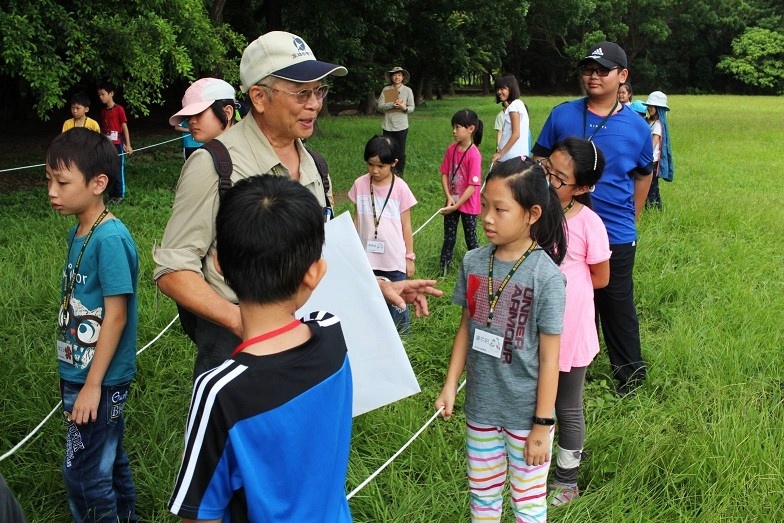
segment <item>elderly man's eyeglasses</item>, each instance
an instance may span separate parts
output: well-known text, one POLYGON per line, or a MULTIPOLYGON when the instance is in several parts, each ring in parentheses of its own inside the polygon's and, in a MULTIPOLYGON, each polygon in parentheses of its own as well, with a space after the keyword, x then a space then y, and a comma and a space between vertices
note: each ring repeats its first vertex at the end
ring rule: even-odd
POLYGON ((269 89, 296 97, 297 102, 301 104, 307 103, 314 94, 317 100, 322 100, 327 96, 329 89, 329 85, 322 85, 315 89, 303 89, 296 92, 292 92, 280 89, 264 84, 258 84, 269 89))
POLYGON ((570 184, 565 182, 557 173, 552 171, 552 166, 549 161, 550 160, 546 158, 539 161, 539 163, 545 172, 549 180, 549 182, 555 189, 559 189, 565 186, 578 186, 577 183, 570 184))
POLYGON ((580 66, 579 70, 582 76, 591 77, 594 73, 600 77, 607 77, 612 70, 619 69, 618 67, 608 68, 599 67, 591 66, 580 66))

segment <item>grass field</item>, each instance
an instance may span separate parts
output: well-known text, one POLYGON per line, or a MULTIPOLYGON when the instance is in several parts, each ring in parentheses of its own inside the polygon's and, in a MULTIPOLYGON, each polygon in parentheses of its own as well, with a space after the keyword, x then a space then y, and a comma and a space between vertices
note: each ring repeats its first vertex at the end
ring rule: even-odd
MULTIPOLYGON (((784 104, 780 97, 670 96, 670 121, 676 166, 675 183, 662 183, 664 212, 646 212, 641 219, 635 278, 636 296, 650 378, 636 395, 619 400, 611 392, 606 355, 600 355, 590 368, 586 394, 588 458, 581 469, 580 485, 585 495, 572 504, 550 511, 550 521, 633 522, 784 522, 784 347, 781 320, 784 309, 784 213, 780 210, 784 189, 784 104)), ((0 451, 4 453, 26 435, 59 401, 53 340, 66 233, 74 219, 58 217, 50 208, 42 188, 0 195, 0 265, 4 303, 0 313, 0 451)), ((190 393, 193 347, 175 328, 138 357, 139 370, 126 411, 126 439, 137 486, 139 514, 143 521, 174 521, 165 508, 182 451, 183 425, 190 393)), ((468 520, 468 497, 464 471, 463 418, 459 415, 449 422, 437 421, 385 471, 350 501, 357 522, 451 522, 468 520)), ((433 414, 432 403, 441 387, 460 311, 446 298, 431 301, 431 317, 414 321, 406 348, 423 393, 355 419, 347 491, 352 490, 400 447, 433 414)), ((176 313, 173 303, 154 289, 151 252, 166 223, 181 162, 176 143, 132 155, 127 165, 130 195, 115 211, 134 234, 141 260, 139 341, 144 344, 158 334, 176 313)), ((438 166, 451 137, 450 116, 461 107, 475 108, 488 127, 481 149, 487 163, 495 143, 493 122, 498 108, 490 98, 452 98, 426 104, 412 114, 406 177, 420 203, 412 211, 415 229, 442 205, 438 166)), ((30 443, 0 464, 0 468, 32 522, 68 522, 61 472, 64 421, 56 414, 30 443)), ((349 208, 344 194, 363 171, 362 150, 369 136, 380 131, 380 117, 343 117, 320 120, 321 134, 310 143, 329 159, 340 211, 349 208)), ((418 277, 435 277, 442 234, 440 219, 436 219, 415 238, 418 277)), ((535 136, 551 108, 564 98, 527 97, 535 136)), ((450 296, 454 273, 439 284, 450 296)), ((146 136, 146 143, 156 143, 172 136, 146 136)), ((42 162, 19 151, 19 161, 42 162)), ((465 248, 460 237, 456 257, 465 248)))

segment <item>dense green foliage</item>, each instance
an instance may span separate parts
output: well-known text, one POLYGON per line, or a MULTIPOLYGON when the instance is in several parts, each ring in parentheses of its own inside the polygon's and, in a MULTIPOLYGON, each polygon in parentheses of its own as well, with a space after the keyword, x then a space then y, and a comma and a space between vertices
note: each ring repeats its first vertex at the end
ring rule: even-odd
MULTIPOLYGON (((654 522, 710 523, 784 521, 784 397, 781 374, 784 358, 780 311, 784 309, 781 239, 784 235, 779 202, 784 194, 784 179, 774 174, 784 170, 784 159, 779 151, 784 129, 770 123, 784 120, 784 107, 778 97, 670 96, 670 121, 676 166, 675 183, 662 185, 664 211, 643 213, 635 273, 635 291, 650 379, 636 395, 619 400, 611 393, 606 355, 600 355, 590 368, 586 396, 588 457, 581 471, 580 484, 585 494, 572 505, 549 511, 550 521, 611 523, 654 522)), ((42 189, 0 194, 0 277, 4 283, 0 327, 0 453, 4 453, 29 432, 58 401, 53 339, 66 232, 74 220, 53 214, 42 189)), ((174 522, 165 509, 182 450, 184 420, 190 393, 193 347, 176 328, 138 356, 139 370, 127 409, 127 442, 137 485, 140 517, 146 522, 174 522)), ((438 420, 385 471, 350 501, 356 522, 432 523, 468 520, 462 417, 445 422, 438 420)), ((423 393, 355 419, 347 491, 354 488, 404 444, 433 413, 432 404, 442 385, 460 310, 446 298, 431 301, 431 317, 412 321, 412 335, 404 342, 423 393)), ((181 162, 177 148, 173 145, 135 153, 128 161, 129 198, 115 210, 135 236, 141 258, 139 343, 151 341, 176 313, 171 301, 157 293, 151 279, 151 251, 169 216, 173 189, 181 162)), ((465 105, 476 110, 489 128, 481 148, 486 162, 494 146, 492 123, 499 107, 489 98, 459 98, 430 102, 411 115, 407 179, 420 203, 411 212, 415 229, 442 204, 437 168, 452 137, 448 119, 465 105)), ((58 411, 37 436, 0 467, 33 522, 68 522, 60 469, 64 426, 58 411)), ((379 118, 345 117, 321 120, 322 135, 310 143, 329 159, 341 211, 350 208, 344 194, 364 168, 362 153, 365 141, 379 130, 379 118)), ((416 235, 417 276, 436 276, 442 235, 438 218, 416 235)), ((559 97, 527 97, 535 134, 559 97)), ((455 281, 454 272, 438 284, 449 296, 455 281)), ((139 146, 170 138, 166 136, 137 141, 139 146)), ((22 157, 18 165, 42 160, 22 157)), ((457 257, 462 254, 463 242, 459 237, 457 257)))
POLYGON ((207 16, 202 0, 171 0, 84 2, 76 3, 58 0, 35 1, 10 0, 0 3, 0 74, 7 78, 1 85, 6 113, 18 109, 15 104, 30 103, 39 117, 46 118, 53 109, 61 109, 74 90, 83 88, 93 96, 97 82, 107 81, 121 88, 125 102, 134 114, 149 114, 149 106, 161 103, 163 90, 174 81, 195 78, 206 72, 212 72, 236 83, 238 77, 237 58, 245 44, 245 40, 227 26, 213 24, 207 16))
POLYGON ((395 63, 408 67, 417 98, 431 99, 449 91, 458 80, 469 81, 487 90, 491 76, 503 71, 516 73, 525 91, 546 93, 574 90, 574 64, 591 44, 605 38, 619 42, 630 54, 632 83, 639 90, 661 89, 667 92, 742 92, 746 94, 780 94, 784 88, 784 3, 776 0, 501 0, 489 3, 466 0, 410 0, 353 2, 349 0, 235 0, 139 0, 75 3, 68 0, 0 0, 0 115, 50 117, 77 90, 94 91, 96 81, 107 78, 121 87, 122 100, 134 115, 145 114, 166 97, 178 99, 182 84, 199 76, 218 75, 236 84, 238 55, 247 42, 270 29, 285 29, 304 36, 319 57, 346 65, 352 74, 337 83, 333 102, 359 104, 362 111, 371 112, 373 95, 383 84, 383 70, 395 63))

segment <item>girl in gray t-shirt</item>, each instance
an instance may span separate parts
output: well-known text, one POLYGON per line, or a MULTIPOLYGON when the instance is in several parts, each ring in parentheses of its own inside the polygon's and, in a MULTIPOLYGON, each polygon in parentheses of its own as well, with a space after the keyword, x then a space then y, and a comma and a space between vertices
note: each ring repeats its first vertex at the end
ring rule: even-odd
POLYGON ((501 518, 503 490, 509 466, 512 504, 515 514, 528 521, 546 521, 546 481, 552 449, 553 415, 557 388, 559 346, 565 302, 565 280, 558 267, 566 252, 566 239, 560 202, 541 165, 528 158, 515 158, 496 163, 488 175, 481 199, 483 228, 490 244, 465 254, 452 302, 463 307, 462 319, 454 341, 446 382, 435 404, 445 418, 452 417, 460 375, 467 370, 466 403, 468 476, 472 519, 501 518))

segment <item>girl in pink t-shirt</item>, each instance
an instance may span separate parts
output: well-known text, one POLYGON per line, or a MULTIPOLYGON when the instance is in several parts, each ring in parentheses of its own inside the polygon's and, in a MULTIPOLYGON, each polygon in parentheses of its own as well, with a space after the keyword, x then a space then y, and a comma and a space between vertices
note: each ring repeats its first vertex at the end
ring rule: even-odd
POLYGON ((445 206, 439 211, 444 217, 444 237, 440 258, 442 276, 446 276, 450 266, 456 241, 458 220, 462 220, 464 234, 468 251, 479 247, 476 231, 476 217, 481 213, 480 196, 480 189, 482 181, 482 158, 478 147, 481 143, 484 125, 473 110, 463 109, 454 114, 451 120, 454 142, 447 149, 440 167, 442 186, 445 197, 445 206))
POLYGON ((611 253, 607 233, 602 221, 590 207, 590 192, 602 173, 605 161, 601 151, 590 141, 580 138, 568 138, 558 143, 549 157, 542 161, 551 184, 555 188, 562 205, 567 227, 567 251, 561 267, 567 281, 564 326, 560 344, 558 391, 556 401, 556 414, 558 425, 558 441, 555 480, 549 487, 554 494, 552 505, 568 503, 579 495, 577 479, 585 435, 583 400, 584 383, 587 367, 600 350, 594 315, 593 289, 605 287, 609 281, 610 270, 609 261, 611 253))
MULTIPOLYGON (((415 271, 413 239, 410 210, 417 202, 412 192, 404 180, 393 173, 398 160, 396 142, 388 136, 373 136, 366 145, 364 155, 368 172, 357 179, 348 193, 349 198, 355 203, 354 222, 371 266, 376 276, 386 278, 392 281, 400 281, 411 277, 415 271)), ((400 333, 409 333, 409 316, 407 308, 402 311, 393 305, 389 305, 390 313, 400 333)))

